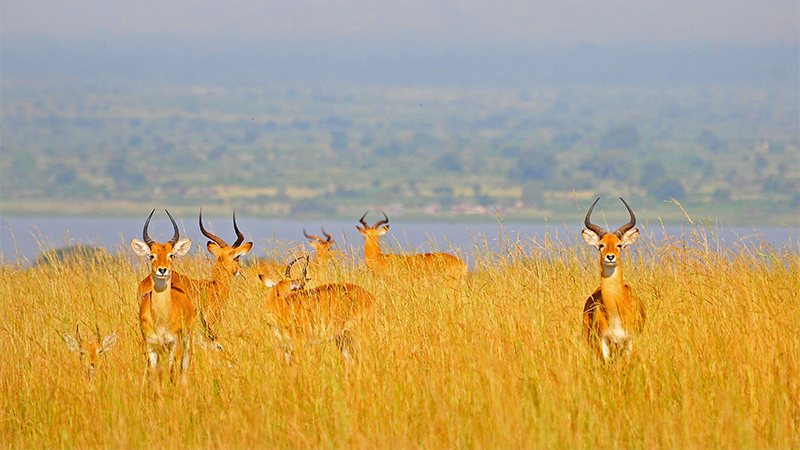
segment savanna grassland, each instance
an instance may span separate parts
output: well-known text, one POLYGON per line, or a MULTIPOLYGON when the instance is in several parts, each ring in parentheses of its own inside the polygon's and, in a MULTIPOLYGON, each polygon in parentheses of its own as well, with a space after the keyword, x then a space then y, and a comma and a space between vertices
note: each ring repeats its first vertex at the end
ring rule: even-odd
MULTIPOLYGON (((541 241, 504 242, 496 251, 478 242, 470 273, 458 296, 409 272, 382 279, 363 272, 359 258, 343 261, 337 276, 363 286, 378 296, 376 320, 358 332, 356 356, 348 364, 334 344, 296 345, 294 364, 287 365, 264 320, 265 286, 258 284, 253 263, 234 284, 217 331, 224 355, 197 347, 190 372, 188 395, 166 381, 158 397, 147 382, 137 315, 136 286, 149 270, 126 250, 117 256, 116 250, 35 266, 3 265, 0 280, 0 350, 4 356, 0 371, 0 447, 9 448, 800 448, 800 255, 796 243, 778 249, 763 243, 719 251, 711 231, 694 229, 682 237, 656 241, 646 231, 624 258, 625 277, 644 301, 648 317, 643 332, 635 338, 633 354, 605 365, 580 337, 583 302, 599 283, 596 251, 547 236, 541 241), (61 337, 79 322, 102 333, 117 332, 118 344, 104 357, 94 381, 89 382, 61 337)), ((178 270, 193 276, 211 276, 207 257, 197 252, 176 262, 178 270)))

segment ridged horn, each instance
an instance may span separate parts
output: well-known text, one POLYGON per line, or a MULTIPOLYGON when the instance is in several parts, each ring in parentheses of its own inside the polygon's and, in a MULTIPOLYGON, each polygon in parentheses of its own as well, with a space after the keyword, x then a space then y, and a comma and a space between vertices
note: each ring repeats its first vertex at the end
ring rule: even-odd
POLYGON ((151 239, 148 233, 148 229, 150 221, 155 211, 155 209, 153 209, 147 219, 144 225, 143 232, 143 241, 150 247, 151 247, 155 244, 155 240, 151 239))
POLYGON ((173 237, 167 242, 174 246, 180 238, 180 235, 178 225, 168 211, 165 208, 165 211, 171 221, 173 226, 174 232, 173 237))
POLYGON ((325 241, 321 238, 315 235, 309 235, 304 228, 303 231, 304 236, 308 239, 321 243, 325 241))
POLYGON ((359 221, 365 228, 365 229, 369 229, 370 228, 368 224, 365 222, 365 218, 369 211, 367 211, 361 218, 359 221))
POLYGON ((328 242, 328 243, 333 241, 333 236, 325 232, 324 228, 321 228, 323 234, 326 238, 326 241, 324 242, 328 242))
POLYGON ((202 207, 199 216, 199 224, 202 234, 213 241, 220 247, 226 247, 228 246, 226 242, 220 238, 206 230, 203 225, 202 214, 202 207))
POLYGON ((235 248, 241 245, 245 238, 241 231, 239 229, 236 221, 235 210, 233 212, 233 222, 235 233, 236 233, 237 239, 231 246, 235 248))
POLYGON ((305 258, 305 256, 301 256, 297 257, 291 262, 287 265, 287 268, 285 274, 285 278, 291 278, 291 267, 299 260, 305 258))
POLYGON ((382 211, 382 212, 384 216, 384 220, 382 220, 376 223, 374 227, 376 229, 385 224, 388 224, 389 220, 385 213, 385 212, 382 211))
POLYGON ((590 218, 593 209, 601 197, 598 197, 589 209, 585 218, 585 227, 590 230, 594 232, 601 239, 607 232, 600 227, 591 223, 590 218))
POLYGON ((629 213, 631 219, 630 222, 622 226, 614 232, 617 237, 621 239, 624 234, 629 230, 634 227, 636 223, 636 219, 634 214, 632 210, 625 200, 620 197, 620 199, 626 207, 629 213))

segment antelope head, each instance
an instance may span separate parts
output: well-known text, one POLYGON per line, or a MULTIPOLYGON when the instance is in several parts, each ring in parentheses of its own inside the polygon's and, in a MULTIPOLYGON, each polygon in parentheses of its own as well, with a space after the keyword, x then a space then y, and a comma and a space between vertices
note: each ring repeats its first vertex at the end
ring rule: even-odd
POLYGON ((110 350, 116 343, 117 339, 117 335, 113 333, 106 335, 102 340, 98 327, 96 327, 94 336, 91 336, 87 339, 80 335, 79 326, 77 324, 74 336, 68 333, 63 335, 65 341, 69 349, 73 352, 79 354, 83 368, 87 376, 91 379, 95 370, 99 365, 100 355, 110 350))
POLYGON ((132 249, 139 257, 148 257, 152 265, 152 277, 156 285, 163 286, 170 280, 171 274, 171 265, 174 258, 185 255, 190 249, 192 242, 188 239, 180 239, 179 229, 176 223, 168 211, 165 210, 172 223, 174 230, 174 235, 166 244, 159 244, 149 237, 148 231, 148 227, 155 210, 155 208, 150 214, 144 225, 143 232, 143 241, 134 238, 131 242, 132 249))
POLYGON ((283 279, 275 281, 259 273, 259 278, 264 285, 271 289, 270 294, 270 299, 275 300, 287 297, 296 291, 304 289, 306 284, 307 278, 308 259, 304 256, 300 256, 287 265, 286 271, 283 279), (291 267, 301 259, 306 259, 306 263, 300 278, 291 278, 291 267))
POLYGON ((201 208, 199 218, 199 223, 202 234, 211 240, 207 244, 207 248, 212 255, 216 258, 217 264, 221 264, 225 271, 230 274, 236 276, 240 276, 242 272, 240 265, 240 258, 246 254, 251 250, 253 243, 249 242, 242 244, 245 238, 241 231, 238 228, 235 216, 235 210, 233 213, 233 224, 235 233, 237 237, 236 241, 230 246, 223 240, 205 229, 203 224, 201 208))
POLYGON ((604 273, 612 272, 620 263, 622 250, 636 241, 639 233, 635 226, 636 220, 635 216, 629 205, 621 197, 620 199, 628 210, 630 217, 630 221, 612 233, 608 233, 600 227, 591 223, 590 218, 593 209, 599 200, 599 196, 589 209, 585 219, 585 228, 582 233, 583 238, 587 244, 596 248, 600 253, 601 259, 601 263, 604 273))
POLYGON ((309 241, 310 245, 314 248, 316 253, 318 257, 321 255, 326 255, 332 251, 330 247, 335 246, 335 241, 331 235, 325 232, 324 228, 322 228, 322 233, 326 239, 323 239, 315 235, 309 235, 304 228, 303 231, 304 235, 309 241))
POLYGON ((364 220, 368 212, 366 212, 359 221, 363 226, 363 228, 357 225, 358 231, 367 238, 372 238, 377 240, 377 237, 385 234, 388 232, 389 226, 388 224, 389 220, 385 213, 383 213, 384 217, 384 220, 378 221, 372 226, 368 225, 364 220))

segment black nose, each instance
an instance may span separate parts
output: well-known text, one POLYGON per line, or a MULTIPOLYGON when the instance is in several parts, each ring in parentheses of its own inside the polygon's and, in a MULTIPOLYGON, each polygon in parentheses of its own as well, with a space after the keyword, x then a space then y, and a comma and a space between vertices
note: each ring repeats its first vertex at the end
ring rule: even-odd
POLYGON ((607 261, 612 262, 615 260, 615 255, 611 254, 608 254, 606 257, 607 261))
POLYGON ((163 275, 167 273, 167 269, 165 268, 158 268, 157 270, 160 275, 163 275))

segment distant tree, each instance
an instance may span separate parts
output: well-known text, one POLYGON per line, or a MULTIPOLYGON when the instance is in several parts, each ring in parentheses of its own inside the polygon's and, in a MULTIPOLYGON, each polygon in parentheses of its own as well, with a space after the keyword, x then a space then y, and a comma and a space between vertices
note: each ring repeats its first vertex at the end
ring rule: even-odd
POLYGON ((681 183, 675 179, 668 179, 651 188, 648 192, 649 194, 659 200, 669 200, 673 198, 677 200, 681 200, 685 198, 685 191, 681 183))
POLYGON ((511 169, 508 174, 509 178, 521 181, 534 180, 546 181, 552 179, 557 168, 557 162, 555 158, 545 150, 541 149, 531 149, 519 153, 516 166, 511 169))
POLYGON ((449 152, 440 156, 433 161, 434 167, 438 169, 443 171, 456 172, 461 172, 463 169, 463 165, 461 160, 457 154, 449 152))
POLYGON ((721 150, 725 149, 725 144, 712 132, 708 130, 703 130, 700 134, 697 140, 698 145, 704 148, 712 153, 717 154, 721 150))
POLYGON ((629 159, 628 155, 620 150, 603 152, 603 154, 592 156, 579 165, 579 169, 591 172, 596 178, 607 179, 614 179, 621 182, 626 181, 631 174, 629 159))
POLYGON ((341 152, 347 149, 348 145, 347 135, 345 132, 337 131, 332 131, 331 134, 332 138, 331 145, 331 149, 335 152, 341 152))
POLYGON ((633 125, 624 125, 610 129, 602 138, 600 142, 600 147, 604 149, 631 149, 639 146, 642 140, 642 138, 637 128, 633 125))
POLYGON ((712 197, 714 202, 725 202, 730 201, 731 197, 731 193, 730 189, 720 188, 715 191, 712 197))
POLYGON ((654 186, 663 180, 666 175, 666 168, 661 160, 648 161, 643 165, 640 183, 641 186, 646 187, 654 186))
POLYGON ((577 132, 568 133, 560 134, 553 139, 550 145, 553 150, 559 151, 563 151, 571 149, 574 145, 582 139, 582 134, 577 132))

